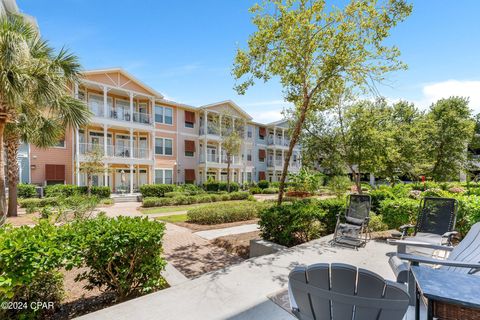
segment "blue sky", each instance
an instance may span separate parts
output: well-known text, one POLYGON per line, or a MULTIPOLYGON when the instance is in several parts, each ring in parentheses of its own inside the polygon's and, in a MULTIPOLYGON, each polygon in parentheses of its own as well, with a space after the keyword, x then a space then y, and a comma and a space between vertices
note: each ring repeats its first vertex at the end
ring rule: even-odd
MULTIPOLYGON (((22 11, 36 17, 42 34, 55 47, 65 46, 78 55, 85 69, 122 67, 170 99, 197 106, 231 98, 248 111, 257 121, 267 122, 279 119, 281 110, 286 106, 282 101, 281 87, 276 83, 259 84, 242 96, 238 96, 233 89, 234 81, 230 72, 237 46, 245 46, 248 35, 254 31, 247 9, 256 1, 250 0, 185 0, 181 1, 129 0, 16 0, 22 11)), ((477 38, 480 34, 480 0, 451 1, 447 0, 415 0, 413 14, 392 32, 389 42, 397 45, 402 50, 402 60, 410 66, 408 70, 388 75, 389 84, 378 86, 381 94, 392 100, 404 99, 412 101, 423 109, 439 98, 451 95, 470 96, 470 107, 480 113, 480 42, 477 38)), ((326 1, 335 5, 341 1, 326 1)))

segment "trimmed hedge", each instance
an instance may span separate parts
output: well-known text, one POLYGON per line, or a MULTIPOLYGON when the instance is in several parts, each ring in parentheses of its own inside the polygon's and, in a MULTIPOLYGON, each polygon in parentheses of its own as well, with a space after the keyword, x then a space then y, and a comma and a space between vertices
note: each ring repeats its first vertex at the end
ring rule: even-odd
POLYGON ((270 184, 269 181, 265 180, 260 180, 257 185, 259 188, 264 189, 269 188, 270 184))
POLYGON ((203 203, 223 201, 236 200, 245 200, 249 198, 249 192, 231 192, 233 193, 217 194, 203 194, 192 196, 163 197, 148 197, 143 199, 143 207, 157 207, 164 206, 181 205, 185 205, 199 203, 203 203))
POLYGON ((142 197, 164 197, 166 192, 167 193, 175 191, 176 186, 172 184, 146 184, 141 186, 140 187, 140 192, 142 195, 142 197))
POLYGON ((262 238, 266 240, 290 247, 299 244, 318 238, 325 234, 325 226, 323 222, 326 212, 319 209, 315 203, 310 201, 294 201, 296 202, 283 204, 280 206, 274 206, 260 211, 259 216, 259 224, 262 238))
POLYGON ((37 197, 36 188, 36 186, 32 184, 23 184, 21 183, 17 185, 17 194, 18 198, 33 198, 37 197))
POLYGON ((266 188, 261 191, 262 194, 275 194, 279 192, 279 188, 269 187, 270 188, 266 188))
MULTIPOLYGON (((214 191, 212 192, 221 191, 227 191, 227 183, 225 182, 212 181, 208 181, 203 184, 205 191, 214 191)), ((230 182, 230 192, 234 192, 238 191, 240 187, 238 183, 234 182, 230 182)))
POLYGON ((250 220, 256 218, 259 211, 269 206, 269 204, 251 201, 253 202, 223 204, 211 204, 189 210, 187 211, 188 222, 208 225, 241 221, 250 220))
MULTIPOLYGON (((87 187, 83 186, 69 185, 58 184, 56 185, 49 185, 44 188, 44 197, 69 197, 77 195, 87 195, 87 187)), ((109 186, 92 186, 91 190, 91 194, 100 198, 106 198, 110 197, 111 192, 109 186)))
POLYGON ((46 198, 39 198, 19 199, 18 202, 20 207, 23 208, 41 208, 47 206, 51 206, 58 205, 58 199, 55 197, 50 197, 46 198))
POLYGON ((383 222, 387 224, 390 229, 397 228, 404 224, 415 223, 418 213, 420 201, 412 199, 406 198, 400 198, 398 199, 387 199, 381 202, 378 212, 383 218, 383 222))

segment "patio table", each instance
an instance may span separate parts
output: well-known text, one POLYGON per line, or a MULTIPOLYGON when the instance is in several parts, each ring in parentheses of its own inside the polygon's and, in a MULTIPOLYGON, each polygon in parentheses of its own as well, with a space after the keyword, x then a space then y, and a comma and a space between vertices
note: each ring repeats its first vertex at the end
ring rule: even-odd
POLYGON ((422 299, 427 306, 427 319, 432 320, 434 316, 440 319, 480 319, 480 276, 420 266, 412 266, 411 270, 415 279, 416 287, 415 293, 416 297, 415 316, 416 320, 420 320, 420 303, 422 299), (457 315, 452 316, 453 312, 457 315))

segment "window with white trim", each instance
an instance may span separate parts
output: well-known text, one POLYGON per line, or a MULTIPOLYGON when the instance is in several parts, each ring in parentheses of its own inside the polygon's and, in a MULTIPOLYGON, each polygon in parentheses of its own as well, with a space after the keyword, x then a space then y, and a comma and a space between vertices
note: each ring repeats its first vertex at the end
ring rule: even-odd
POLYGON ((158 155, 173 155, 173 140, 168 138, 155 138, 155 154, 158 155))
POLYGON ((156 105, 155 108, 155 122, 158 123, 169 124, 169 125, 173 124, 173 108, 156 105))
POLYGON ((155 169, 155 184, 172 184, 173 182, 173 170, 171 169, 155 169))

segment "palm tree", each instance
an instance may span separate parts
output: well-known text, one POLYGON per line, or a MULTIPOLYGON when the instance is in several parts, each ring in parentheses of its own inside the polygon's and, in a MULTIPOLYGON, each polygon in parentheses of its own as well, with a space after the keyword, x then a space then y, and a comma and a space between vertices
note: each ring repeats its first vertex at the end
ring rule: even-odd
MULTIPOLYGON (((31 114, 37 117, 44 116, 51 119, 59 118, 66 125, 78 127, 87 123, 90 113, 85 105, 68 95, 70 85, 78 81, 80 73, 80 65, 77 57, 62 49, 56 54, 45 41, 41 39, 36 29, 22 18, 17 16, 7 16, 0 19, 0 150, 4 150, 5 130, 7 126, 16 126, 20 124, 25 114, 31 114)), ((0 224, 4 222, 6 209, 4 158, 4 154, 0 151, 0 224)), ((21 135, 12 130, 7 136, 11 156, 18 151, 21 135)))

